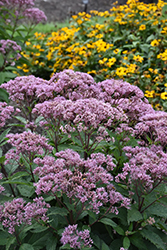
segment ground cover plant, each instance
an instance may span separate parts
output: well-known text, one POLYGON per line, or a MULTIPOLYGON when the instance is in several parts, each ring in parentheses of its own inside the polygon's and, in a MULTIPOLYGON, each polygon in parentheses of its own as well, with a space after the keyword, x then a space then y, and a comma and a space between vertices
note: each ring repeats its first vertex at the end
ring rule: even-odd
POLYGON ((167 113, 163 111, 155 111, 139 88, 122 80, 109 79, 96 83, 91 75, 81 72, 76 72, 69 69, 55 74, 48 80, 33 76, 21 76, 1 85, 6 90, 13 105, 9 105, 4 102, 0 102, 1 150, 0 164, 1 168, 0 193, 0 246, 2 250, 27 250, 89 249, 122 250, 167 249, 167 191, 166 187, 167 175, 167 154, 166 149, 167 113), (8 123, 7 130, 4 129, 5 122, 13 117, 20 121, 19 125, 23 131, 13 132, 12 128, 18 124, 8 123), (4 147, 8 143, 8 148, 4 147))
POLYGON ((167 81, 166 64, 167 66, 167 21, 166 17, 167 9, 167 3, 160 0, 158 3, 147 4, 133 0, 129 0, 125 5, 116 5, 109 11, 104 12, 90 11, 90 13, 80 13, 72 17, 69 25, 61 29, 50 34, 44 34, 40 32, 35 33, 35 41, 30 39, 26 43, 27 47, 23 54, 28 60, 28 62, 17 66, 26 74, 34 74, 49 80, 51 74, 68 68, 88 73, 92 75, 96 81, 100 81, 111 78, 118 79, 122 79, 137 86, 144 91, 145 95, 156 109, 166 109, 167 105, 166 101, 167 97, 166 91, 167 81), (36 51, 31 51, 33 46, 36 51))

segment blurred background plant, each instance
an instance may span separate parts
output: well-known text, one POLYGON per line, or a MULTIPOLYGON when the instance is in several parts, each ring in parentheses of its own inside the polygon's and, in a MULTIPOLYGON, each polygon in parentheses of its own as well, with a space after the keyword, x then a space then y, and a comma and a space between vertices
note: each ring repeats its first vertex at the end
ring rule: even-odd
MULTIPOLYGON (((22 56, 21 58, 20 52, 26 48, 24 48, 26 40, 32 37, 32 32, 36 25, 40 22, 46 21, 47 19, 43 11, 42 11, 37 8, 33 8, 34 4, 34 0, 25 0, 21 1, 19 0, 15 1, 11 0, 7 1, 8 0, 2 0, 0 3, 0 84, 4 83, 17 76, 17 68, 15 65, 16 61, 20 58, 20 62, 24 64, 25 60, 22 56)), ((8 93, 2 89, 0 89, 0 101, 8 101, 8 93)))
POLYGON ((126 5, 116 5, 109 11, 102 12, 94 11, 90 11, 90 13, 80 13, 74 15, 67 26, 54 31, 47 33, 35 32, 34 38, 28 39, 25 43, 25 50, 20 54, 28 60, 25 64, 20 58, 16 65, 19 70, 19 74, 33 74, 48 80, 52 74, 68 68, 77 71, 77 70, 91 74, 97 82, 108 78, 121 79, 137 86, 145 92, 145 94, 155 109, 167 109, 167 95, 166 91, 167 79, 166 67, 167 61, 167 30, 166 26, 167 20, 166 18, 167 4, 161 0, 156 3, 147 4, 133 0, 129 0, 126 5))

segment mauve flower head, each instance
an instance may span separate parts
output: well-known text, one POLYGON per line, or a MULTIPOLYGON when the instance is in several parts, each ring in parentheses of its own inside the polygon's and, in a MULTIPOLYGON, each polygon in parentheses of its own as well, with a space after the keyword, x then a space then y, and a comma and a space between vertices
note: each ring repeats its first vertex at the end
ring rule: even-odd
POLYGON ((36 91, 37 91, 39 85, 48 85, 48 81, 38 77, 32 76, 34 75, 28 75, 30 76, 26 76, 16 77, 15 79, 1 85, 2 88, 6 89, 9 94, 9 98, 13 101, 21 103, 19 102, 22 100, 26 100, 26 102, 32 102, 37 99, 36 91))
POLYGON ((15 41, 7 39, 7 40, 2 39, 1 41, 0 39, 0 45, 1 43, 0 51, 3 52, 1 53, 5 55, 12 51, 20 51, 22 50, 20 46, 21 45, 18 45, 15 41))
POLYGON ((23 10, 27 8, 29 8, 33 6, 34 6, 34 0, 1 0, 0 2, 0 6, 3 6, 9 9, 13 9, 11 10, 16 9, 23 10))
POLYGON ((19 226, 26 222, 26 220, 24 216, 24 207, 25 201, 21 198, 16 198, 18 199, 13 199, 10 203, 10 201, 5 202, 3 205, 0 205, 0 220, 5 228, 8 228, 8 232, 11 234, 13 234, 15 231, 15 226, 19 226))
MULTIPOLYGON (((0 193, 1 193, 5 190, 3 186, 0 185, 0 193)), ((1 173, 0 174, 0 179, 4 178, 3 177, 1 173)))
POLYGON ((143 137, 145 144, 147 144, 147 140, 146 135, 148 135, 152 141, 153 142, 159 142, 164 148, 167 144, 167 113, 162 111, 155 111, 154 113, 150 113, 145 115, 140 118, 139 122, 135 127, 135 134, 139 137, 143 137))
POLYGON ((114 211, 117 211, 113 205, 120 204, 123 206, 128 207, 130 203, 125 202, 125 198, 118 192, 116 192, 112 185, 113 176, 105 169, 112 170, 114 166, 111 156, 105 156, 101 154, 92 154, 92 159, 90 158, 86 160, 81 159, 79 154, 72 150, 68 149, 67 150, 56 153, 57 158, 45 156, 43 159, 37 158, 33 161, 39 166, 34 170, 34 174, 39 175, 39 181, 33 185, 37 186, 36 187, 36 192, 38 195, 42 193, 51 194, 52 196, 56 196, 58 192, 64 193, 69 197, 80 201, 85 206, 97 213, 99 213, 100 207, 105 205, 109 203, 114 209, 114 211), (115 197, 113 194, 111 199, 111 192, 115 192, 115 197), (101 165, 107 165, 105 168, 101 165))
POLYGON ((43 21, 47 21, 47 18, 43 11, 42 11, 37 8, 30 8, 26 9, 23 13, 23 16, 29 19, 27 20, 30 21, 32 23, 38 24, 39 23, 43 21))
POLYGON ((4 64, 9 64, 9 62, 12 67, 14 63, 15 65, 15 60, 17 60, 22 56, 18 53, 22 50, 21 47, 14 41, 8 39, 6 40, 1 39, 3 40, 0 40, 0 51, 4 57, 4 64))
POLYGON ((63 96, 67 99, 74 100, 92 97, 96 97, 98 95, 99 91, 95 82, 94 81, 93 77, 86 73, 78 72, 73 72, 75 71, 68 69, 70 70, 65 70, 59 73, 54 74, 52 78, 50 79, 49 83, 53 85, 54 85, 54 91, 56 96, 58 95, 63 96))
POLYGON ((139 186, 139 185, 143 187, 146 191, 148 191, 153 188, 154 183, 160 182, 164 180, 167 176, 167 154, 163 152, 162 147, 160 146, 152 145, 150 148, 146 147, 138 147, 138 146, 133 148, 129 146, 124 147, 124 151, 125 151, 128 158, 129 158, 129 162, 125 163, 123 169, 122 173, 118 174, 115 180, 118 182, 127 178, 129 184, 133 184, 139 186))
POLYGON ((138 120, 140 116, 154 111, 150 104, 148 102, 146 98, 144 98, 144 93, 136 86, 130 84, 122 80, 107 79, 107 80, 98 83, 97 85, 100 90, 100 94, 97 95, 97 99, 103 100, 104 102, 108 102, 112 105, 116 105, 116 107, 120 107, 125 112, 129 119, 133 123, 138 120))
POLYGON ((121 108, 112 107, 110 103, 105 103, 102 101, 95 99, 96 98, 79 99, 75 101, 67 100, 61 100, 61 98, 56 98, 52 101, 46 101, 40 104, 37 104, 33 110, 33 113, 37 113, 37 114, 42 116, 50 123, 49 119, 54 122, 56 118, 70 124, 70 131, 68 131, 67 125, 64 131, 70 132, 71 132, 71 126, 75 126, 78 130, 78 131, 91 129, 95 129, 102 125, 105 127, 112 128, 122 122, 127 122, 128 120, 127 116, 126 116, 121 108))
POLYGON ((7 160, 5 162, 6 164, 10 162, 11 158, 13 160, 19 160, 20 156, 20 154, 22 154, 31 158, 38 154, 42 155, 52 151, 53 150, 52 146, 48 145, 47 143, 47 139, 39 134, 33 133, 30 131, 24 131, 23 133, 17 134, 19 133, 13 134, 9 134, 6 136, 9 140, 8 141, 11 145, 15 147, 15 149, 11 149, 7 152, 5 156, 7 160))
POLYGON ((12 114, 14 111, 14 107, 10 106, 7 106, 9 105, 5 102, 0 102, 0 128, 4 126, 5 126, 6 120, 10 119, 12 114))
POLYGON ((35 198, 32 203, 25 204, 25 201, 21 198, 16 198, 11 201, 6 202, 2 205, 0 205, 0 221, 1 221, 4 228, 8 228, 8 231, 11 235, 15 233, 15 228, 19 226, 23 226, 27 224, 31 225, 31 220, 34 219, 38 221, 42 220, 47 222, 48 218, 46 215, 46 213, 50 205, 45 202, 42 197, 38 197, 40 198, 35 198))
POLYGON ((77 228, 78 225, 76 224, 74 225, 70 225, 67 227, 65 229, 62 234, 61 240, 60 240, 63 245, 68 244, 70 244, 70 247, 74 249, 83 249, 81 248, 86 247, 91 248, 93 241, 90 237, 90 235, 89 230, 78 231, 77 228))

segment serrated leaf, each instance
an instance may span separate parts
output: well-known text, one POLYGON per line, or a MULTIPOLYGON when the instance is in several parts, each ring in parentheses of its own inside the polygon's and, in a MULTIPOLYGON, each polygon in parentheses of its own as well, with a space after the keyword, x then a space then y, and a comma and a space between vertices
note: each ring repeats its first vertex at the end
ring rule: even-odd
POLYGON ((160 204, 155 204, 157 205, 151 206, 146 210, 149 211, 150 214, 152 214, 165 218, 167 218, 167 207, 160 204))
POLYGON ((34 250, 34 247, 32 245, 25 243, 24 244, 20 246, 19 250, 34 250))
POLYGON ((155 245, 158 249, 165 250, 166 250, 166 248, 163 241, 162 240, 159 235, 158 235, 152 231, 145 228, 141 231, 141 235, 155 245))
POLYGON ((131 209, 128 209, 127 214, 128 225, 129 223, 130 225, 130 222, 142 220, 143 218, 141 214, 135 207, 131 207, 131 209))

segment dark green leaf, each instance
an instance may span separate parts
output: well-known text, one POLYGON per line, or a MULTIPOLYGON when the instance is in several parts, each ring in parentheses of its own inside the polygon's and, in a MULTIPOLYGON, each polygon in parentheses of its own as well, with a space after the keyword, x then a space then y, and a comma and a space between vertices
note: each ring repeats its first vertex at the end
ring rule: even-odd
POLYGON ((49 215, 54 215, 58 214, 64 216, 68 214, 68 213, 67 209, 58 207, 53 207, 49 209, 49 215))
POLYGON ((55 236, 51 236, 53 237, 49 237, 47 241, 46 248, 46 250, 56 250, 57 242, 57 240, 55 236))
POLYGON ((126 250, 127 249, 130 247, 130 241, 128 237, 124 237, 123 242, 123 246, 126 250))
POLYGON ((130 224, 130 222, 142 220, 143 218, 141 213, 133 206, 133 207, 130 208, 132 209, 128 209, 128 215, 127 216, 128 224, 130 224))
POLYGON ((102 223, 106 225, 108 225, 112 227, 112 228, 116 228, 118 226, 115 222, 108 218, 103 218, 99 221, 102 223))
POLYGON ((29 244, 25 243, 24 244, 20 246, 19 250, 34 250, 33 246, 29 244))
POLYGON ((141 234, 143 237, 147 239, 152 243, 159 249, 164 250, 166 250, 166 248, 163 241, 162 240, 159 235, 158 235, 152 231, 145 228, 141 231, 141 234))

